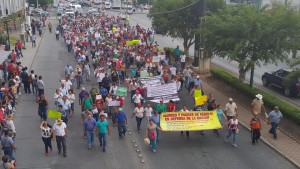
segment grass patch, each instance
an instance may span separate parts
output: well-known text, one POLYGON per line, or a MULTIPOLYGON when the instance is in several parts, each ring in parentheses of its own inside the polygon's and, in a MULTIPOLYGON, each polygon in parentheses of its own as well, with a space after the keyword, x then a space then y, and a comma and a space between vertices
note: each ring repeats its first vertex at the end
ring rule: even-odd
POLYGON ((243 94, 251 98, 258 93, 262 94, 264 97, 264 102, 266 106, 272 109, 276 106, 279 106, 281 111, 286 118, 290 119, 298 124, 300 124, 300 111, 297 107, 290 103, 274 95, 257 88, 253 87, 249 87, 249 84, 241 82, 240 82, 238 78, 231 74, 220 68, 213 68, 211 71, 212 75, 217 78, 221 80, 225 83, 233 87, 238 90, 243 94))

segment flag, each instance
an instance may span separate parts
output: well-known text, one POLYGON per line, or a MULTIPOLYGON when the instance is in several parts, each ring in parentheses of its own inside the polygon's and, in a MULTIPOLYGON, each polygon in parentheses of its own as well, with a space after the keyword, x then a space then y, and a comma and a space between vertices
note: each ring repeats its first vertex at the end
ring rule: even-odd
POLYGON ((52 118, 56 119, 61 118, 61 113, 56 111, 57 110, 48 110, 48 118, 52 118))
POLYGON ((127 88, 125 87, 118 87, 117 90, 116 95, 118 96, 122 96, 123 97, 127 96, 127 88))
POLYGON ((207 100, 207 96, 206 95, 202 95, 204 96, 195 97, 195 106, 203 105, 207 100))

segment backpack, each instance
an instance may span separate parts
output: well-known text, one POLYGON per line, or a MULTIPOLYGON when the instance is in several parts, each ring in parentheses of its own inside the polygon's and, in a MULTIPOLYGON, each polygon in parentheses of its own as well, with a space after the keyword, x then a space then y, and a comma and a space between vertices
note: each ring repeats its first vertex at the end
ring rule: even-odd
POLYGON ((155 129, 151 129, 149 134, 149 138, 152 142, 153 141, 157 138, 156 137, 155 129))

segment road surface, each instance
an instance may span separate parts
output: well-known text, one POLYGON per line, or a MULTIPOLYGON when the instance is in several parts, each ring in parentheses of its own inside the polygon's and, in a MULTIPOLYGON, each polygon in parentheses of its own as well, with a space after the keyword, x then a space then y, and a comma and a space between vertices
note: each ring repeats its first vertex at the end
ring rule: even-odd
MULTIPOLYGON (((297 168, 265 144, 260 143, 254 147, 250 143, 248 131, 242 127, 238 136, 238 147, 235 148, 229 144, 224 142, 225 133, 223 130, 220 137, 216 137, 211 131, 207 131, 205 136, 202 136, 198 133, 192 132, 189 140, 178 132, 162 132, 158 147, 158 151, 155 155, 143 142, 146 121, 143 119, 142 129, 142 133, 137 133, 135 120, 130 118, 133 108, 129 98, 126 98, 124 109, 127 114, 129 121, 128 127, 131 131, 131 135, 127 134, 125 139, 119 139, 116 128, 111 127, 111 134, 108 138, 108 143, 107 152, 103 153, 99 147, 97 139, 95 147, 91 150, 87 149, 85 140, 82 137, 82 128, 80 122, 80 114, 77 102, 75 108, 75 116, 69 119, 69 132, 67 140, 67 158, 58 155, 55 143, 53 141, 53 152, 49 152, 49 157, 44 157, 44 149, 39 128, 41 121, 37 114, 37 107, 34 95, 23 95, 18 105, 15 120, 17 135, 16 143, 17 151, 15 155, 18 162, 18 168, 27 169, 82 169, 91 168, 124 169, 180 169, 185 168, 190 169, 194 168, 209 169, 250 169, 254 168, 277 169, 287 168, 292 169, 297 168), (146 163, 141 163, 142 159, 146 163), (141 150, 137 153, 136 149, 141 150)), ((63 77, 63 69, 66 64, 74 65, 73 56, 67 52, 65 45, 62 40, 56 41, 54 34, 50 34, 46 31, 31 67, 38 75, 42 75, 46 86, 45 93, 49 100, 50 109, 54 107, 54 102, 53 98, 54 90, 59 87, 58 79, 63 77)), ((177 105, 180 107, 186 103, 190 108, 192 102, 190 98, 182 101, 177 105)), ((95 78, 90 82, 84 84, 88 91, 95 78)), ((186 90, 179 94, 182 98, 187 95, 186 90)), ((49 120, 50 125, 54 123, 54 120, 49 120)), ((54 26, 57 22, 52 21, 54 26)))

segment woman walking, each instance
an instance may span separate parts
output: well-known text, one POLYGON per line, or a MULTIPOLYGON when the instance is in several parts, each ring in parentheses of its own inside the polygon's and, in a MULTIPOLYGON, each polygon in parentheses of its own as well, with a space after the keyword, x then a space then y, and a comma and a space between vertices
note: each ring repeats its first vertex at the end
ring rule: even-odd
POLYGON ((146 130, 145 138, 149 138, 151 147, 153 152, 155 153, 156 152, 157 136, 157 130, 161 130, 161 128, 156 125, 153 121, 153 119, 152 121, 150 118, 149 123, 146 130))
POLYGON ((71 105, 70 111, 71 110, 70 116, 73 116, 74 114, 74 109, 75 95, 72 89, 69 89, 68 92, 67 96, 69 101, 71 105))
POLYGON ((239 131, 238 126, 238 120, 236 116, 236 115, 231 116, 233 117, 233 118, 229 120, 225 125, 224 123, 223 129, 225 126, 229 126, 228 129, 228 134, 226 138, 225 137, 225 142, 228 142, 229 136, 230 138, 232 134, 233 135, 233 139, 232 144, 234 147, 237 147, 236 140, 236 135, 238 132, 239 131))
POLYGON ((139 103, 137 107, 134 109, 134 114, 133 112, 132 119, 135 115, 136 116, 137 128, 139 134, 140 132, 140 128, 142 120, 144 116, 145 112, 144 108, 143 108, 141 103, 139 103))
POLYGON ((51 152, 52 150, 51 138, 52 136, 52 126, 47 123, 47 121, 43 121, 40 126, 41 131, 42 139, 44 143, 45 149, 45 157, 48 157, 48 149, 49 147, 51 152))

